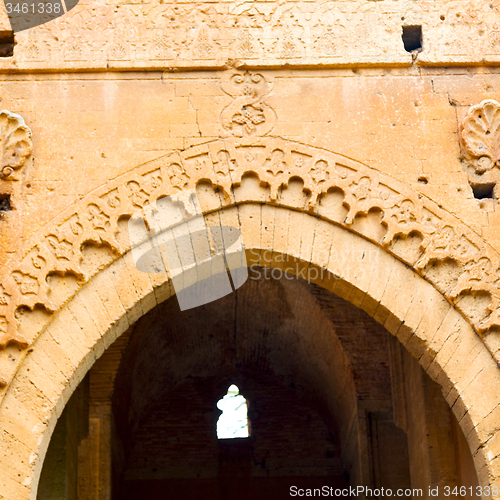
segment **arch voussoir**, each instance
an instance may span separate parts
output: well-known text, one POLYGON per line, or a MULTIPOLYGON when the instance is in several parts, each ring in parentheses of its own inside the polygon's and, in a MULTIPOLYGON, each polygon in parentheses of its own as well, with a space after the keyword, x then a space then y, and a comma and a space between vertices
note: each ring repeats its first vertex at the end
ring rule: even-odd
MULTIPOLYGON (((410 338, 403 343, 410 353, 419 360, 427 350, 432 348, 429 344, 434 340, 434 345, 438 345, 432 332, 438 332, 448 313, 452 308, 447 300, 437 293, 433 293, 431 300, 416 303, 412 302, 412 304, 408 310, 405 319, 405 324, 408 328, 407 318, 413 308, 418 309, 415 313, 415 328, 410 338), (426 338, 426 344, 425 346, 417 339, 426 338), (419 304, 422 304, 422 309, 418 311, 419 304)), ((429 289, 425 284, 426 289, 421 292, 426 298, 430 294, 429 289)))
MULTIPOLYGON (((132 259, 132 255, 128 253, 121 259, 112 263, 112 279, 110 283, 113 286, 116 293, 116 298, 120 303, 127 316, 128 321, 130 325, 134 324, 138 319, 150 310, 157 305, 153 284, 149 274, 138 271, 132 259), (138 303, 140 307, 135 307, 138 303)), ((115 300, 111 298, 108 300, 115 300)), ((117 308, 117 314, 119 309, 117 308)))
MULTIPOLYGON (((370 280, 366 289, 366 296, 360 306, 366 312, 373 317, 380 306, 381 301, 385 291, 390 284, 394 266, 397 266, 397 261, 385 252, 378 252, 377 257, 377 265, 372 268, 370 280)), ((405 267, 398 266, 397 269, 403 270, 405 267)))

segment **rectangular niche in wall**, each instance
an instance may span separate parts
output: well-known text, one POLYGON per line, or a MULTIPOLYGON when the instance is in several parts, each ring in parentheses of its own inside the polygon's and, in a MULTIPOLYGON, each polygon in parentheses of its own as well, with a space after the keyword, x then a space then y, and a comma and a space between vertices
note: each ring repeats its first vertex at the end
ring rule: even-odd
POLYGON ((7 212, 12 210, 10 198, 10 195, 6 194, 0 194, 0 218, 4 212, 7 212))
POLYGON ((7 32, 0 32, 0 57, 12 57, 14 54, 14 47, 15 43, 14 34, 11 30, 10 32, 6 31, 7 32))
POLYGON ((422 26, 403 26, 403 32, 402 36, 405 49, 408 52, 413 52, 418 50, 422 50, 422 26))

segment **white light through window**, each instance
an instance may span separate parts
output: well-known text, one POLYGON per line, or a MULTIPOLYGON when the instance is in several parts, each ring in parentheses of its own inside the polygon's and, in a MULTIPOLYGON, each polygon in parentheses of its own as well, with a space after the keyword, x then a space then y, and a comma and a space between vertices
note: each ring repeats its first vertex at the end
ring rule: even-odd
POLYGON ((227 394, 217 403, 217 407, 223 412, 220 416, 217 423, 217 439, 245 438, 249 436, 248 418, 248 406, 247 401, 239 392, 239 388, 235 385, 231 385, 228 390, 227 394))

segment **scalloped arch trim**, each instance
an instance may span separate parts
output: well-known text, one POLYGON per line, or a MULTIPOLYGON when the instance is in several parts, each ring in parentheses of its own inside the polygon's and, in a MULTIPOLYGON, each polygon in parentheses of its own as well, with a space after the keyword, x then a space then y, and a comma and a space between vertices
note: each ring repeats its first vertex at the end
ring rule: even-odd
POLYGON ((421 275, 451 304, 458 310, 476 332, 485 337, 500 330, 500 255, 465 224, 410 187, 365 165, 329 151, 276 137, 216 140, 165 155, 138 167, 90 193, 77 204, 44 227, 9 261, 2 271, 0 284, 0 309, 1 383, 5 389, 27 351, 43 329, 43 323, 22 320, 25 316, 42 309, 49 318, 103 267, 88 264, 94 254, 86 250, 96 247, 105 248, 109 257, 104 266, 130 250, 121 222, 146 204, 183 189, 197 189, 205 215, 236 205, 251 203, 275 205, 314 215, 325 221, 341 226, 376 244, 421 275), (56 293, 54 289, 61 280, 71 282, 65 293, 56 293))

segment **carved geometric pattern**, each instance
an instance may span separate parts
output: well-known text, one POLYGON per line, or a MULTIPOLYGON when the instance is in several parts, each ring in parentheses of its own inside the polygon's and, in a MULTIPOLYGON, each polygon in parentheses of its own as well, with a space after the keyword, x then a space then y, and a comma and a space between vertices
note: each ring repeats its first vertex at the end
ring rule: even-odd
POLYGON ((71 275, 77 278, 79 286, 83 286, 96 271, 89 271, 82 248, 88 243, 106 245, 116 258, 130 250, 117 235, 120 231, 119 222, 122 218, 132 215, 138 208, 182 189, 195 189, 210 182, 219 195, 221 205, 211 211, 247 202, 268 203, 310 213, 352 231, 382 247, 423 276, 452 303, 478 332, 484 335, 500 328, 500 255, 479 236, 456 218, 410 187, 360 163, 329 151, 274 137, 233 138, 210 142, 166 155, 144 164, 114 180, 88 195, 42 230, 4 266, 0 281, 0 346, 4 349, 11 344, 25 350, 32 341, 20 337, 17 329, 19 311, 43 306, 49 314, 61 307, 61 299, 51 293, 51 280, 47 277, 71 275), (260 191, 239 189, 248 176, 257 178, 260 191), (477 294, 487 299, 482 310, 475 303, 474 310, 468 309, 470 302, 467 298, 477 294))
POLYGON ((22 117, 18 115, 5 110, 1 110, 0 115, 0 179, 4 179, 13 180, 15 171, 22 168, 31 154, 33 146, 31 138, 31 131, 26 125, 22 117))
MULTIPOLYGON (((49 23, 18 34, 18 43, 13 57, 2 60, 0 66, 8 71, 29 68, 76 68, 104 69, 108 66, 120 67, 121 61, 128 61, 127 67, 200 67, 234 67, 234 62, 254 63, 258 59, 265 66, 299 65, 308 67, 312 65, 365 63, 411 65, 411 56, 404 49, 401 37, 401 2, 369 2, 365 0, 308 2, 298 2, 294 0, 269 0, 242 5, 226 2, 191 1, 187 2, 164 1, 124 2, 117 10, 112 0, 100 0, 96 2, 82 2, 64 16, 49 23)), ((490 0, 476 0, 469 2, 449 0, 446 4, 444 20, 442 2, 428 2, 423 9, 419 2, 409 2, 407 16, 417 23, 424 19, 427 45, 419 59, 435 62, 499 62, 498 10, 490 0)))

